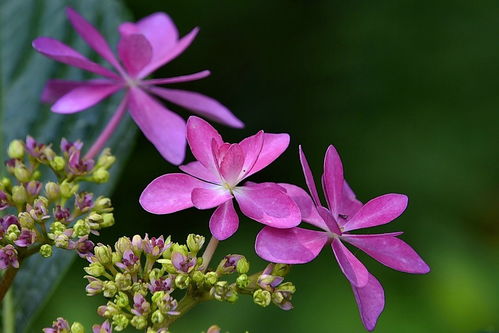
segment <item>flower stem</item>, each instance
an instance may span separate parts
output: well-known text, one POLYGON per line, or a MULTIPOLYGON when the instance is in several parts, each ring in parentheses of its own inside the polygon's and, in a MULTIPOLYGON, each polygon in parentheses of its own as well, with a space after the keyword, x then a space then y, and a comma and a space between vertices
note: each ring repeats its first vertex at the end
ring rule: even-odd
POLYGON ((126 107, 128 103, 128 97, 125 95, 114 114, 106 126, 97 139, 86 154, 85 157, 87 159, 91 159, 95 157, 102 149, 108 140, 114 132, 126 112, 127 108, 126 107))
POLYGON ((7 333, 15 333, 15 317, 14 308, 13 291, 9 290, 4 300, 3 299, 2 310, 2 315, 3 319, 2 328, 3 328, 2 332, 7 333))
POLYGON ((212 236, 202 256, 203 262, 202 260, 202 265, 203 265, 202 269, 203 273, 207 269, 210 262, 217 247, 219 242, 214 236, 212 236))
MULTIPOLYGON (((7 293, 19 269, 11 266, 9 266, 5 272, 4 270, 4 273, 0 282, 0 300, 4 300, 4 308, 7 307, 6 303, 7 301, 8 304, 6 295, 10 295, 7 293)), ((4 328, 4 332, 8 332, 8 331, 4 328)))

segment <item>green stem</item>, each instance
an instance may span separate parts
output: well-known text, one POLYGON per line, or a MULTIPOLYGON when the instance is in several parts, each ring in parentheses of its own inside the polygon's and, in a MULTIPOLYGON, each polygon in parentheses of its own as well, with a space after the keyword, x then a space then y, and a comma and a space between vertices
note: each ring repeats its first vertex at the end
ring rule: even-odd
POLYGON ((203 254, 202 259, 203 259, 202 264, 202 269, 203 273, 207 269, 210 262, 217 247, 219 242, 216 238, 212 236, 203 254))
POLYGON ((15 315, 14 310, 13 291, 9 290, 6 295, 3 301, 2 306, 3 323, 2 324, 3 328, 2 332, 7 333, 15 333, 15 315))
POLYGON ((189 311, 195 306, 201 302, 209 300, 210 298, 209 292, 205 292, 197 296, 192 295, 189 291, 180 301, 175 311, 177 311, 180 313, 177 315, 173 315, 168 317, 165 322, 162 323, 162 327, 168 329, 172 323, 173 323, 184 315, 189 311))

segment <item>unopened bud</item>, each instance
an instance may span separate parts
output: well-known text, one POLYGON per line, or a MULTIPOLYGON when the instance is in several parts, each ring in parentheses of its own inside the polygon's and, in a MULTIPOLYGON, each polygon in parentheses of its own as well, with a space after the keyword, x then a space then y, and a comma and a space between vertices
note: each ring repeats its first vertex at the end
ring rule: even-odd
POLYGON ((79 187, 78 184, 74 184, 66 181, 65 179, 61 184, 60 187, 60 192, 62 197, 67 199, 72 197, 78 190, 79 187))
POLYGON ((90 225, 87 221, 80 219, 75 224, 73 228, 73 236, 76 237, 81 237, 89 235, 91 230, 90 225))
POLYGON ((10 224, 6 231, 6 235, 5 235, 7 239, 13 242, 13 241, 17 240, 21 232, 20 231, 17 225, 13 224, 10 224))
POLYGON ((218 278, 218 274, 215 272, 209 272, 205 274, 205 281, 207 285, 211 286, 215 284, 217 282, 218 278))
POLYGON ((135 328, 138 330, 142 330, 146 328, 147 324, 147 319, 142 316, 134 316, 131 321, 130 324, 135 328))
POLYGON ((104 183, 108 181, 110 176, 109 172, 106 170, 102 168, 98 168, 100 169, 95 170, 92 175, 92 180, 97 183, 104 183))
POLYGON ((23 187, 25 186, 13 186, 12 189, 12 201, 17 205, 23 205, 26 203, 27 199, 27 193, 25 188, 23 187))
POLYGON ((101 196, 96 199, 94 206, 94 210, 99 213, 104 213, 109 212, 113 210, 111 201, 110 199, 106 197, 101 196))
POLYGON ((60 195, 60 190, 59 185, 53 182, 47 182, 45 186, 45 191, 48 199, 52 201, 55 201, 59 199, 60 195))
POLYGON ((249 280, 247 275, 245 274, 240 274, 236 280, 236 284, 238 287, 242 289, 246 288, 249 284, 249 280))
POLYGON ((114 296, 118 291, 116 284, 112 281, 105 281, 103 287, 103 295, 108 298, 114 297, 114 296))
POLYGON ((178 252, 185 256, 187 256, 189 251, 188 250, 187 246, 182 244, 183 245, 177 244, 179 243, 175 243, 171 246, 172 250, 172 254, 174 252, 178 252))
POLYGON ((49 163, 51 168, 55 170, 56 171, 62 171, 64 168, 66 163, 63 157, 59 156, 55 156, 49 163))
POLYGON ((197 270, 192 273, 192 279, 197 285, 201 285, 204 281, 205 277, 204 273, 202 273, 202 272, 197 270))
POLYGON ((275 264, 271 274, 274 275, 283 277, 287 275, 289 272, 291 268, 291 265, 287 264, 275 264))
POLYGON ((19 159, 23 158, 24 154, 24 145, 22 141, 18 140, 15 140, 11 141, 8 147, 8 154, 9 158, 18 159, 19 159))
POLYGON ((188 275, 184 274, 180 274, 176 276, 175 280, 175 284, 177 288, 181 289, 185 289, 189 286, 190 282, 190 278, 188 275))
POLYGON ((160 324, 164 319, 164 315, 158 310, 157 310, 153 312, 151 316, 151 320, 153 324, 160 324))
POLYGON ((14 168, 14 176, 20 181, 18 182, 25 183, 31 180, 31 174, 30 172, 24 165, 20 164, 14 168))
POLYGON ((112 249, 108 246, 103 245, 99 245, 94 248, 94 252, 97 259, 102 265, 107 265, 112 263, 112 249))
POLYGON ((115 277, 115 282, 118 289, 121 290, 125 291, 130 289, 132 284, 132 282, 131 275, 127 273, 123 274, 124 273, 117 273, 115 277))
POLYGON ((190 251, 194 253, 195 254, 201 249, 205 241, 205 237, 204 237, 200 235, 193 234, 189 234, 187 238, 187 245, 190 251))
POLYGON ((240 274, 244 274, 248 272, 250 267, 249 263, 245 257, 242 257, 237 263, 236 267, 236 271, 240 274))
POLYGON ((97 262, 93 262, 88 266, 84 268, 85 272, 92 276, 97 277, 98 277, 104 274, 105 273, 105 269, 103 265, 101 263, 97 262))
POLYGON ((115 250, 122 255, 128 250, 131 250, 132 246, 132 242, 131 242, 130 238, 126 237, 120 237, 115 244, 115 250))
POLYGON ((85 332, 84 328, 82 324, 78 322, 74 322, 71 327, 71 333, 85 333, 85 332))
POLYGON ((120 307, 123 308, 128 306, 129 305, 129 301, 128 296, 124 293, 120 291, 117 294, 115 297, 115 304, 120 307))
POLYGON ((114 163, 116 159, 115 156, 111 155, 110 149, 106 147, 100 155, 97 162, 97 167, 106 169, 110 168, 113 163, 114 163))
POLYGON ((41 246, 39 252, 42 257, 47 258, 51 256, 52 256, 52 246, 48 244, 45 244, 41 246))
POLYGON ((55 246, 59 248, 67 249, 69 245, 69 238, 66 234, 62 233, 55 237, 54 242, 55 246))
POLYGON ((270 292, 266 290, 258 289, 253 293, 253 297, 254 303, 263 307, 267 307, 270 304, 271 300, 271 294, 270 292))
POLYGON ((50 230, 53 234, 57 236, 57 235, 61 234, 66 230, 66 226, 62 223, 58 221, 56 221, 52 223, 50 227, 50 230))
POLYGON ((114 225, 115 222, 113 213, 106 213, 102 215, 103 222, 102 220, 101 226, 102 228, 106 228, 111 226, 114 225))
POLYGON ((112 324, 114 329, 117 331, 121 331, 127 327, 129 323, 129 319, 123 314, 119 314, 112 317, 113 321, 112 324))

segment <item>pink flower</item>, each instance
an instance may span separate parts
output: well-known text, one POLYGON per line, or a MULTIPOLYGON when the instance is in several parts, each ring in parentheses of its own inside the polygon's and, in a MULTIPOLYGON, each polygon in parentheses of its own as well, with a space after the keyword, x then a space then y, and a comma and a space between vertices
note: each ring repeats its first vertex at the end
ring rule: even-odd
POLYGON ((429 273, 429 267, 409 245, 397 238, 402 232, 379 234, 352 234, 350 231, 389 223, 403 213, 407 205, 407 196, 400 194, 386 194, 373 199, 364 205, 356 199, 355 195, 343 178, 343 168, 339 155, 333 146, 329 146, 324 161, 324 173, 322 177, 322 183, 329 210, 321 205, 313 177, 307 161, 300 147, 300 158, 306 181, 312 198, 303 190, 297 186, 286 184, 278 184, 284 187, 300 208, 303 220, 323 231, 299 228, 281 229, 266 227, 258 234, 255 247, 258 255, 266 260, 277 263, 298 264, 310 262, 317 256, 325 245, 330 245, 342 271, 351 284, 359 309, 362 321, 367 330, 373 330, 384 307, 384 290, 375 277, 368 272, 366 268, 347 248, 342 242, 347 242, 362 250, 384 265, 403 272, 418 274, 429 273))
MULTIPOLYGON (((33 41, 33 46, 37 51, 54 60, 103 76, 103 79, 95 79, 81 82, 62 80, 49 80, 41 99, 46 102, 56 102, 52 107, 53 112, 67 114, 82 111, 124 88, 126 92, 122 102, 105 131, 98 149, 102 146, 115 129, 127 109, 144 134, 156 147, 165 159, 174 164, 179 164, 183 161, 185 153, 185 121, 178 115, 169 110, 149 94, 153 94, 208 118, 233 127, 243 127, 243 123, 239 120, 224 106, 212 98, 194 92, 158 87, 157 84, 170 84, 201 79, 209 75, 209 71, 204 71, 193 74, 169 78, 145 79, 153 71, 169 62, 181 54, 191 43, 198 32, 198 27, 180 39, 177 29, 169 16, 164 13, 155 13, 135 23, 125 22, 119 28, 121 38, 117 46, 119 58, 119 62, 103 37, 92 25, 72 9, 68 7, 67 15, 71 23, 79 35, 101 56, 112 65, 116 72, 91 61, 70 47, 52 38, 40 37, 33 41)), ((99 152, 91 149, 87 155, 93 156, 99 152)))
POLYGON ((217 207, 209 222, 211 233, 219 240, 227 239, 235 233, 240 223, 233 204, 234 197, 243 214, 252 219, 275 228, 289 228, 298 225, 300 221, 300 210, 283 188, 273 183, 247 183, 243 186, 238 185, 248 177, 266 167, 282 154, 289 144, 289 134, 269 134, 262 131, 235 144, 224 143, 219 133, 208 122, 196 117, 189 117, 187 124, 187 140, 196 161, 179 167, 187 174, 180 173, 168 174, 159 177, 152 181, 141 194, 140 203, 146 211, 156 214, 168 214, 188 208, 208 209, 217 207))
POLYGON ((97 325, 97 324, 92 326, 92 332, 95 333, 112 333, 112 326, 108 320, 105 320, 101 325, 97 325))

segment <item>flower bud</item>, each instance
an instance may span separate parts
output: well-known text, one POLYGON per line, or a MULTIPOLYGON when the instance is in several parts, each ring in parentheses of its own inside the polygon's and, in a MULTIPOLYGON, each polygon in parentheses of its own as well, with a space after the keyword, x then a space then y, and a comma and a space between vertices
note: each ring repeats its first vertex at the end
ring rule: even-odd
POLYGON ((121 261, 122 260, 122 256, 118 253, 116 252, 112 252, 112 264, 115 264, 121 261))
POLYGON ((146 328, 147 324, 147 319, 142 316, 134 316, 131 321, 130 324, 135 328, 138 330, 142 330, 146 328))
POLYGON ((52 246, 48 244, 45 244, 41 246, 39 252, 42 257, 47 258, 51 256, 52 256, 52 246))
POLYGON ((194 253, 195 254, 201 249, 205 241, 205 237, 201 236, 202 235, 189 234, 187 238, 187 245, 190 251, 194 253))
POLYGON ((98 168, 98 169, 94 171, 92 176, 92 180, 97 183, 104 183, 108 181, 110 176, 109 172, 106 170, 102 168, 98 168))
POLYGON ((177 273, 177 270, 170 259, 158 259, 157 262, 161 264, 163 269, 167 272, 171 274, 173 274, 177 273))
POLYGON ((120 253, 122 256, 125 252, 125 251, 133 249, 132 248, 132 243, 129 237, 120 237, 117 242, 116 242, 114 247, 115 247, 116 252, 120 253))
POLYGON ((102 292, 103 290, 103 281, 102 281, 91 276, 85 276, 88 280, 89 282, 86 287, 85 289, 87 293, 87 296, 94 296, 102 292))
POLYGON ((17 240, 21 232, 16 224, 12 224, 10 225, 9 225, 6 231, 5 236, 7 239, 13 242, 13 241, 17 240))
POLYGON ((62 233, 58 235, 57 235, 54 240, 54 245, 59 248, 67 249, 69 246, 69 238, 66 234, 62 233))
POLYGON ((96 202, 95 200, 94 210, 98 213, 104 213, 111 212, 113 209, 110 198, 105 197, 101 196, 97 198, 96 202))
POLYGON ((94 252, 97 259, 102 265, 108 265, 112 263, 112 249, 108 246, 103 245, 99 245, 94 248, 94 252))
POLYGON ((106 213, 102 215, 102 219, 103 219, 102 223, 100 224, 101 228, 106 228, 111 226, 114 225, 115 222, 113 213, 106 213))
POLYGON ((163 271, 158 268, 153 268, 149 273, 149 279, 150 281, 155 280, 159 280, 163 275, 163 271))
POLYGON ((103 295, 108 298, 110 298, 114 296, 118 291, 116 284, 112 281, 105 281, 103 285, 103 295))
POLYGON ((66 163, 63 157, 59 156, 55 156, 52 160, 49 161, 49 164, 52 169, 56 171, 62 171, 64 168, 66 163))
POLYGON ((22 159, 24 155, 24 145, 22 141, 18 140, 14 140, 12 141, 11 141, 8 147, 8 154, 9 158, 16 159, 22 159))
POLYGON ((18 220, 22 228, 32 229, 34 226, 35 221, 34 220, 28 212, 20 212, 18 216, 18 220))
POLYGON ((60 195, 60 189, 58 184, 53 182, 47 182, 45 186, 45 190, 47 197, 50 201, 55 201, 59 199, 60 195))
POLYGON ((204 281, 205 280, 205 276, 203 272, 195 270, 192 274, 192 279, 197 285, 201 285, 204 281))
POLYGON ((98 277, 104 274, 105 273, 105 269, 103 265, 101 263, 97 262, 93 262, 88 266, 83 269, 90 275, 96 277, 98 277))
POLYGON ((12 189, 12 201, 17 205, 24 205, 28 199, 27 192, 24 186, 13 186, 12 189))
POLYGON ((110 168, 113 163, 114 163, 116 159, 115 156, 112 155, 109 148, 105 148, 101 154, 100 155, 98 159, 96 167, 106 169, 110 168))
POLYGON ((236 284, 238 287, 239 288, 243 289, 247 287, 248 286, 250 281, 249 280, 247 275, 245 274, 240 274, 236 280, 236 284))
POLYGON ((74 322, 71 327, 71 333, 85 333, 84 328, 82 324, 78 322, 74 322))
POLYGON ((186 245, 181 245, 177 243, 173 243, 172 247, 171 245, 172 251, 170 252, 176 252, 180 253, 185 256, 187 256, 189 251, 186 245))
POLYGON ((180 274, 176 276, 175 280, 175 284, 177 288, 181 289, 185 289, 189 286, 190 282, 190 278, 188 275, 184 274, 180 274))
POLYGON ((91 230, 90 225, 87 221, 80 219, 75 224, 73 228, 73 237, 81 237, 89 235, 91 230))
POLYGON ((31 174, 29 170, 21 163, 16 163, 16 167, 14 169, 14 175, 21 183, 25 183, 31 180, 31 174))
POLYGON ((249 263, 245 257, 243 257, 237 262, 236 267, 236 271, 240 274, 244 274, 248 272, 250 267, 249 263))
POLYGON ((225 297, 227 292, 229 291, 229 287, 227 281, 219 281, 214 284, 214 285, 210 291, 210 293, 215 299, 219 301, 223 301, 225 297))
POLYGON ((115 277, 115 281, 116 285, 119 290, 125 291, 130 289, 132 284, 131 275, 127 273, 117 273, 115 277))
POLYGON ((235 303, 239 298, 237 291, 236 291, 232 289, 226 295, 225 300, 230 303, 235 303))
POLYGON ((270 304, 271 300, 271 294, 270 292, 266 290, 258 289, 253 293, 253 297, 254 303, 263 307, 267 307, 270 304))
POLYGON ((39 194, 41 190, 42 185, 39 181, 33 180, 25 184, 25 187, 27 191, 28 196, 32 198, 37 197, 39 194))
POLYGON ((129 323, 129 319, 123 314, 116 314, 118 315, 114 315, 112 319, 113 320, 112 325, 113 323, 113 328, 117 331, 121 331, 127 327, 129 323))
POLYGON ((128 296, 124 293, 120 291, 117 294, 115 297, 115 304, 120 307, 123 308, 127 307, 129 304, 129 300, 128 296))
POLYGON ((65 180, 61 183, 60 188, 60 193, 62 197, 68 199, 72 197, 78 190, 79 187, 78 184, 74 184, 69 182, 66 180, 65 180))
POLYGON ((209 272, 205 274, 205 282, 208 286, 212 286, 213 285, 218 281, 218 274, 215 272, 209 272))
POLYGON ((271 274, 274 275, 283 277, 287 275, 289 272, 291 268, 291 265, 287 264, 275 264, 271 274))
POLYGON ((50 227, 50 231, 56 236, 61 234, 66 230, 66 226, 62 223, 58 221, 56 221, 52 223, 50 227))
POLYGON ((154 324, 160 324, 165 319, 163 314, 158 310, 157 310, 153 312, 151 316, 151 322, 154 324))

